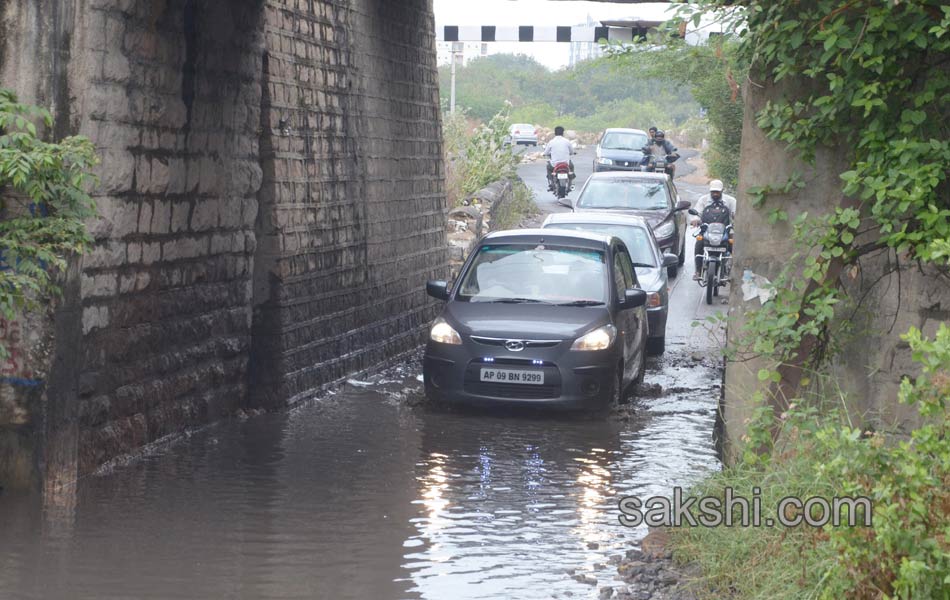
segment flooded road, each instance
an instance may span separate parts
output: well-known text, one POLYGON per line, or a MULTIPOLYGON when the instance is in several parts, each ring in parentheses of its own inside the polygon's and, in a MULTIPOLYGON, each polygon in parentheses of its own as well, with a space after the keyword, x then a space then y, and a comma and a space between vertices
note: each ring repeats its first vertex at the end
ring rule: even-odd
POLYGON ((597 587, 579 580, 588 573, 602 585, 614 581, 616 558, 638 544, 647 531, 620 526, 617 507, 620 497, 666 495, 719 467, 712 439, 721 376, 716 336, 690 323, 724 307, 705 307, 687 261, 686 271, 674 280, 667 354, 650 361, 641 397, 609 416, 438 410, 422 402, 418 360, 365 381, 355 381, 328 397, 289 412, 221 423, 142 459, 82 480, 77 496, 51 500, 44 509, 32 498, 0 496, 0 598, 326 598, 330 599, 451 598, 597 598, 597 587))

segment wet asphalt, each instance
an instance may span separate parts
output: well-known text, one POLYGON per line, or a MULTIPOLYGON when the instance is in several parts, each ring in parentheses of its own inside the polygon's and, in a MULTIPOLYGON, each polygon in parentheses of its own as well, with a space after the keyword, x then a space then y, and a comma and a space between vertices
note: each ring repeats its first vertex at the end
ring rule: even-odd
MULTIPOLYGON (((0 496, 0 598, 322 598, 333 599, 596 598, 598 586, 614 582, 618 557, 639 543, 647 529, 621 527, 616 503, 624 496, 669 495, 719 467, 712 435, 720 392, 720 331, 693 325, 726 306, 706 306, 688 260, 685 268, 673 282, 666 355, 649 359, 646 381, 630 404, 606 416, 435 409, 422 400, 419 357, 348 385, 321 399, 286 412, 224 422, 80 481, 76 493, 40 502, 30 497, 0 496)), ((545 187, 543 161, 520 166, 519 174, 533 188, 542 211, 561 210, 545 187)), ((593 149, 585 149, 576 162, 579 184, 590 173, 593 149)), ((695 201, 701 189, 683 184, 677 186, 683 199, 695 201)))

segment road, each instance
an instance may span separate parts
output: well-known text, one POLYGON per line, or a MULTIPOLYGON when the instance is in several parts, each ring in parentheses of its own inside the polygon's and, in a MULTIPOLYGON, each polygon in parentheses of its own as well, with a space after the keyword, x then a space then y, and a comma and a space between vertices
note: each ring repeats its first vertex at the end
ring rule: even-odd
MULTIPOLYGON (((422 401, 418 358, 361 382, 354 380, 335 393, 290 411, 227 421, 81 481, 77 494, 39 508, 33 498, 0 497, 0 598, 326 598, 330 599, 451 598, 597 598, 598 585, 617 585, 617 557, 637 545, 647 530, 621 527, 616 506, 621 496, 670 496, 674 486, 686 486, 719 467, 712 438, 721 377, 716 336, 690 323, 723 308, 705 306, 688 261, 686 272, 674 281, 666 355, 649 361, 646 381, 632 403, 608 416, 436 410, 422 401)), ((536 189, 541 208, 555 210, 543 191, 543 162, 522 166, 522 176, 536 189)), ((682 186, 683 197, 693 200, 698 190, 682 186)), ((582 178, 589 161, 577 160, 582 178)))

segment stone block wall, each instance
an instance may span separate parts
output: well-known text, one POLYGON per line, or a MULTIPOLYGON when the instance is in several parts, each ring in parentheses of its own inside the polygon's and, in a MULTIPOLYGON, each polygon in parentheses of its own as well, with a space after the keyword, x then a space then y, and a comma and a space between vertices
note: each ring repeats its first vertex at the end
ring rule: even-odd
POLYGON ((0 83, 54 112, 56 136, 80 133, 93 140, 102 159, 95 196, 102 216, 90 225, 96 247, 72 267, 64 300, 52 306, 42 335, 53 340, 36 372, 48 374, 30 393, 7 392, 0 416, 0 448, 26 448, 34 457, 0 462, 45 472, 53 459, 80 473, 159 438, 251 406, 277 407, 305 397, 321 386, 416 346, 436 307, 424 294, 424 279, 445 276, 444 198, 433 15, 430 1, 338 0, 24 0, 0 4, 0 83), (4 418, 22 406, 28 417, 4 418), (30 416, 50 416, 44 424, 30 416))
POLYGON ((437 76, 431 10, 426 0, 393 3, 386 0, 269 0, 265 7, 265 46, 261 152, 264 171, 254 289, 255 322, 252 383, 254 401, 271 406, 303 397, 320 386, 418 345, 421 329, 435 314, 420 285, 425 279, 442 275, 446 257, 443 227, 445 214, 437 76), (425 26, 420 28, 419 15, 427 15, 425 26))
POLYGON ((98 245, 83 258, 80 288, 83 333, 79 382, 80 471, 86 471, 105 460, 187 427, 224 416, 240 406, 245 395, 250 331, 250 286, 261 170, 258 161, 258 137, 261 57, 259 45, 260 10, 255 2, 200 2, 196 0, 94 0, 76 17, 83 35, 80 71, 85 75, 75 110, 80 120, 79 131, 94 140, 102 160, 96 198, 102 217, 92 226, 98 245))

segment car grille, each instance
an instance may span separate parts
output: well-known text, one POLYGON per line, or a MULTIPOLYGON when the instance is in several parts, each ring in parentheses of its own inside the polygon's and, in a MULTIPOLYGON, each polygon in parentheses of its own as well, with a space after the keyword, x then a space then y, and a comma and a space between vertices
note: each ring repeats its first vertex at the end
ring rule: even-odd
MULTIPOLYGON (((490 346, 504 347, 505 343, 510 340, 517 340, 519 338, 496 338, 472 335, 471 339, 477 343, 490 346)), ((553 347, 560 343, 563 340, 519 340, 524 342, 524 348, 553 347)))
POLYGON ((518 399, 549 399, 558 398, 561 394, 561 385, 527 385, 503 383, 495 383, 471 381, 466 381, 464 388, 467 393, 484 396, 518 399))

